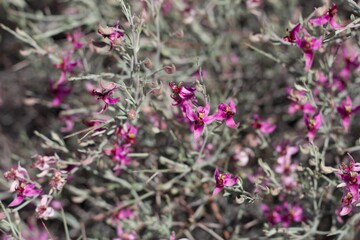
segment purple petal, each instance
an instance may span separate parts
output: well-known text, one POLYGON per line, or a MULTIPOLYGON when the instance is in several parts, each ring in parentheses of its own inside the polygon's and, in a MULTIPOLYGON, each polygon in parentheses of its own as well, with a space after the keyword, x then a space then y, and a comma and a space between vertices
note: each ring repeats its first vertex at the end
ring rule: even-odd
POLYGON ((236 184, 237 183, 237 179, 239 178, 236 177, 234 178, 231 179, 231 178, 224 179, 224 186, 232 186, 236 184))
POLYGON ((309 131, 308 133, 308 137, 310 141, 313 141, 315 138, 316 132, 314 131, 309 131))
POLYGON ((340 29, 346 27, 337 23, 336 22, 334 18, 330 18, 330 22, 329 20, 331 26, 335 29, 340 29))
POLYGON ((213 122, 216 118, 216 114, 214 114, 209 116, 208 116, 203 119, 203 120, 205 124, 209 124, 213 122))
POLYGON ((315 112, 315 107, 314 107, 309 103, 305 103, 303 106, 303 112, 306 114, 310 114, 315 112))
POLYGON ((24 196, 22 195, 17 195, 15 199, 7 206, 12 207, 13 207, 18 205, 22 203, 24 199, 24 196))
POLYGON ((216 186, 212 194, 212 196, 216 196, 223 188, 224 187, 220 187, 216 186))
POLYGON ((263 122, 262 121, 260 130, 264 133, 271 133, 276 129, 276 125, 272 124, 268 122, 263 122))
POLYGON ((111 105, 116 103, 121 99, 119 98, 106 98, 105 97, 104 102, 111 105))
POLYGON ((227 118, 226 121, 226 125, 231 128, 235 128, 239 125, 238 124, 237 125, 232 117, 229 118, 227 118))
POLYGON ((309 71, 311 67, 313 62, 314 54, 312 51, 308 51, 310 52, 306 52, 304 53, 305 63, 305 70, 308 71, 309 71))
POLYGON ((340 216, 344 216, 350 213, 352 209, 352 205, 348 205, 350 206, 343 206, 343 207, 339 214, 340 216))
POLYGON ((329 22, 329 17, 328 15, 325 15, 309 20, 309 23, 315 26, 320 26, 325 24, 329 22))
POLYGON ((198 140, 202 133, 204 128, 203 124, 202 126, 195 127, 194 130, 194 141, 198 140))
POLYGON ((344 127, 346 131, 347 132, 348 132, 350 125, 350 118, 346 116, 345 115, 342 119, 342 122, 344 127))

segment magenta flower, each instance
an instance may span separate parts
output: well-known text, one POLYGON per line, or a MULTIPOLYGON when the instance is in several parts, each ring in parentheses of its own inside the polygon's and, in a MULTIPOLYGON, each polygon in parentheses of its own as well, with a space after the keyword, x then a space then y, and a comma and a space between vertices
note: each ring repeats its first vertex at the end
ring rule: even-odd
POLYGON ((218 109, 218 111, 214 116, 216 120, 221 120, 219 121, 225 120, 227 126, 231 128, 235 128, 239 125, 237 124, 236 124, 233 118, 233 117, 236 113, 236 108, 234 103, 232 99, 228 99, 229 103, 230 104, 223 103, 219 104, 218 109))
POLYGON ((359 51, 355 49, 351 49, 344 47, 342 49, 342 54, 344 62, 345 60, 345 65, 341 71, 340 70, 339 76, 346 80, 349 79, 350 75, 352 70, 355 70, 359 68, 360 66, 360 56, 359 51))
POLYGON ((73 69, 78 66, 80 65, 80 64, 79 60, 70 60, 70 55, 63 56, 59 63, 55 64, 54 63, 54 67, 62 71, 62 73, 73 73, 73 69))
POLYGON ((29 184, 24 182, 20 182, 20 184, 16 187, 15 191, 17 192, 17 195, 15 199, 7 206, 12 207, 16 206, 20 204, 24 201, 25 197, 33 197, 39 195, 41 191, 40 189, 36 189, 36 188, 35 184, 29 184))
POLYGON ((350 213, 354 204, 359 201, 359 195, 358 191, 360 182, 360 174, 359 176, 360 168, 360 163, 355 163, 355 161, 350 154, 348 155, 350 160, 348 166, 343 163, 341 164, 340 169, 336 174, 340 177, 343 182, 336 187, 345 187, 344 196, 343 194, 342 203, 342 209, 340 213, 340 217, 346 215, 350 213))
POLYGON ((313 19, 309 20, 309 23, 315 26, 320 26, 329 23, 335 29, 339 29, 344 27, 344 26, 337 24, 334 18, 337 12, 337 5, 334 3, 332 7, 323 15, 313 19))
POLYGON ((200 106, 196 108, 196 112, 194 112, 189 102, 185 106, 186 114, 187 118, 191 121, 191 130, 193 131, 194 135, 194 140, 196 141, 201 135, 203 131, 205 125, 209 124, 215 120, 214 115, 208 116, 209 114, 210 108, 210 104, 206 103, 205 107, 200 106))
POLYGON ((183 101, 188 101, 195 100, 195 94, 196 88, 192 86, 194 84, 188 85, 184 85, 184 83, 183 82, 179 82, 178 84, 173 83, 175 82, 170 82, 169 85, 172 90, 171 98, 176 102, 173 103, 174 107, 176 105, 181 105, 185 102, 183 101))
POLYGON ((352 107, 352 101, 350 97, 348 96, 347 96, 345 101, 342 101, 340 106, 337 107, 337 110, 341 116, 343 125, 346 131, 347 132, 348 132, 350 124, 350 118, 352 114, 360 110, 360 105, 356 106, 357 107, 352 107))
POLYGON ((113 240, 136 240, 137 236, 136 232, 134 231, 129 232, 127 231, 123 231, 123 230, 120 224, 118 225, 117 226, 117 233, 118 237, 117 238, 113 238, 113 240))
POLYGON ((33 157, 37 160, 36 161, 31 167, 39 169, 41 171, 42 171, 41 173, 37 174, 37 177, 42 177, 46 175, 49 171, 51 167, 51 165, 53 165, 57 162, 57 158, 54 156, 46 156, 38 155, 38 154, 33 157))
POLYGON ((50 79, 50 85, 49 92, 55 97, 51 103, 51 106, 59 106, 65 97, 67 97, 70 93, 72 89, 71 88, 71 84, 70 86, 69 82, 60 82, 54 83, 53 80, 50 79))
POLYGON ((54 170, 54 173, 49 182, 49 184, 53 190, 62 190, 66 182, 66 173, 68 172, 64 171, 54 170))
POLYGON ((281 204, 275 205, 271 211, 268 206, 264 204, 261 206, 264 213, 268 220, 269 224, 274 225, 281 223, 282 227, 289 227, 292 223, 304 221, 303 211, 302 207, 301 207, 296 204, 290 204, 286 201, 285 201, 281 204))
POLYGON ((215 172, 215 176, 216 186, 212 194, 212 196, 216 196, 225 186, 232 186, 236 184, 237 182, 238 177, 231 178, 231 174, 229 173, 225 174, 219 173, 218 168, 216 168, 215 172))
POLYGON ((112 89, 101 92, 94 90, 93 89, 92 95, 96 96, 98 100, 101 99, 105 104, 100 113, 103 113, 108 107, 108 105, 112 105, 116 103, 121 99, 119 98, 111 98, 110 95, 117 89, 116 87, 112 88, 112 89))
POLYGON ((98 27, 98 33, 102 35, 103 38, 108 39, 109 39, 110 43, 110 47, 109 51, 111 51, 113 49, 114 45, 119 45, 122 43, 124 34, 124 30, 120 29, 119 26, 119 22, 115 23, 113 27, 108 27, 108 26, 104 28, 100 25, 98 27))
POLYGON ((276 129, 276 125, 273 124, 269 122, 261 120, 258 115, 259 114, 255 114, 254 113, 252 122, 251 124, 253 128, 257 129, 266 134, 271 133, 276 129))
POLYGON ((289 31, 287 36, 283 37, 283 39, 285 42, 294 43, 296 42, 297 34, 299 33, 301 26, 299 22, 293 29, 289 31))
POLYGON ((137 128, 133 125, 127 122, 126 122, 124 126, 121 126, 116 129, 116 135, 120 135, 124 140, 126 144, 135 144, 136 140, 137 132, 138 132, 138 128, 137 128))
POLYGON ((10 181, 10 192, 14 192, 16 189, 20 184, 22 182, 26 181, 26 180, 28 177, 28 173, 26 169, 20 166, 20 163, 19 163, 17 168, 12 168, 8 171, 4 173, 4 178, 8 181, 10 181))
POLYGON ((308 137, 310 141, 313 141, 315 137, 316 133, 319 129, 322 123, 323 119, 322 115, 320 112, 312 116, 311 116, 307 114, 304 115, 304 121, 307 127, 308 131, 308 137))
POLYGON ((123 145, 113 144, 115 145, 111 148, 108 148, 103 150, 106 155, 110 157, 111 157, 112 161, 116 164, 113 170, 114 170, 116 174, 119 174, 121 171, 125 166, 130 164, 132 160, 128 155, 130 150, 131 150, 130 145, 123 145))
POLYGON ((83 37, 83 32, 82 34, 81 30, 77 30, 71 33, 72 34, 67 33, 66 36, 67 40, 71 43, 74 50, 79 49, 81 49, 83 47, 84 43, 81 42, 81 38, 83 37))
POLYGON ((283 174, 288 175, 292 173, 296 170, 296 164, 292 164, 291 161, 291 156, 297 153, 298 151, 298 147, 290 146, 289 145, 288 141, 284 141, 283 143, 276 146, 275 150, 278 152, 279 156, 277 160, 277 164, 278 164, 275 168, 275 172, 283 174))
POLYGON ((264 214, 267 219, 268 223, 273 226, 281 222, 282 221, 281 210, 280 206, 274 206, 274 207, 271 211, 270 209, 266 204, 262 204, 261 207, 262 210, 264 214))
POLYGON ((309 71, 312 65, 314 57, 314 51, 319 49, 321 47, 322 41, 322 37, 318 38, 313 37, 304 29, 302 29, 301 33, 302 37, 298 36, 301 34, 296 34, 296 43, 298 47, 302 49, 304 53, 305 63, 305 71, 309 71))

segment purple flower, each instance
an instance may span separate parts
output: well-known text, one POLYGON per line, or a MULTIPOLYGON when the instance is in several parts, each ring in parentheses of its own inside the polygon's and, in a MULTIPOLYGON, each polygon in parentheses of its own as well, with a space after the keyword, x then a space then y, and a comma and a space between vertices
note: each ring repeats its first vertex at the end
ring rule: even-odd
POLYGON ((350 154, 348 155, 350 160, 348 166, 343 163, 341 164, 340 169, 336 174, 340 177, 343 182, 338 185, 337 187, 345 187, 344 196, 343 194, 342 201, 342 209, 340 213, 340 217, 346 215, 350 213, 354 204, 359 201, 359 195, 358 191, 360 182, 360 175, 357 173, 360 172, 360 163, 355 163, 355 161, 350 154))
POLYGON ((105 104, 100 113, 103 113, 108 107, 108 105, 112 105, 116 103, 121 99, 119 98, 111 98, 110 95, 117 89, 116 87, 112 88, 112 89, 101 92, 94 90, 92 91, 92 95, 96 96, 98 100, 101 99, 105 104))
POLYGON ((131 124, 127 122, 126 122, 124 126, 121 126, 116 129, 116 135, 120 135, 124 140, 126 144, 135 144, 136 140, 137 132, 138 132, 138 128, 137 128, 131 124))
POLYGON ((332 7, 323 15, 313 19, 309 20, 309 23, 315 26, 320 26, 329 23, 335 29, 339 29, 344 27, 344 26, 337 24, 334 18, 337 12, 337 7, 335 3, 334 3, 332 7))
POLYGON ((130 164, 132 160, 128 155, 130 150, 131 150, 130 145, 122 145, 114 144, 112 148, 108 148, 103 150, 106 155, 110 157, 111 157, 112 161, 116 164, 113 170, 114 170, 116 174, 119 174, 121 171, 125 166, 130 164))
POLYGON ((343 69, 340 71, 339 76, 344 79, 346 80, 349 79, 350 75, 352 70, 355 70, 359 68, 360 66, 360 55, 358 51, 358 50, 346 48, 347 47, 343 47, 342 50, 342 54, 344 62, 345 60, 345 65, 343 69))
POLYGON ((232 99, 228 99, 229 103, 230 104, 223 103, 219 104, 218 109, 218 111, 214 116, 216 120, 221 120, 219 121, 225 120, 227 126, 231 128, 235 128, 239 125, 237 124, 236 124, 233 118, 233 117, 236 113, 236 108, 234 103, 232 99))
POLYGON ((62 73, 73 73, 73 69, 81 64, 80 63, 78 60, 70 60, 70 55, 67 55, 61 58, 60 63, 54 64, 54 67, 62 71, 62 73))
POLYGON ((39 195, 41 191, 40 189, 36 189, 36 188, 35 184, 31 184, 23 182, 20 182, 18 186, 17 186, 15 190, 17 193, 17 195, 15 199, 7 206, 12 207, 19 205, 24 201, 25 197, 33 197, 39 195))
POLYGON ((74 50, 79 49, 81 49, 83 47, 84 43, 81 42, 81 38, 83 37, 83 32, 82 34, 81 30, 77 30, 71 33, 72 34, 67 33, 66 36, 67 40, 71 43, 74 50))
POLYGON ((252 124, 251 122, 252 127, 259 130, 264 133, 271 133, 276 129, 276 125, 273 124, 267 121, 263 121, 263 120, 259 118, 258 114, 254 114, 253 117, 252 124))
POLYGON ((98 27, 98 33, 102 35, 103 38, 108 39, 109 39, 110 43, 110 47, 109 51, 111 51, 113 49, 114 45, 118 45, 122 43, 124 34, 124 30, 120 29, 119 26, 119 22, 115 23, 113 27, 105 27, 105 28, 100 25, 98 27))
POLYGON ((303 211, 302 207, 301 207, 296 204, 290 204, 286 201, 285 201, 281 204, 275 205, 271 211, 268 206, 264 204, 263 203, 261 207, 268 221, 271 225, 275 225, 279 223, 281 223, 282 227, 289 227, 292 223, 296 222, 300 222, 304 220, 303 211))
POLYGON ((283 37, 283 39, 285 42, 294 43, 296 42, 296 37, 299 32, 301 27, 300 23, 298 23, 293 29, 289 31, 287 36, 283 37))
POLYGON ((55 97, 51 103, 51 106, 59 106, 65 97, 69 95, 72 89, 71 90, 71 86, 69 82, 59 81, 56 83, 52 82, 54 81, 50 79, 50 85, 49 92, 55 97))
POLYGON ((350 124, 350 119, 351 115, 359 110, 360 110, 360 105, 356 106, 357 107, 352 107, 352 101, 350 97, 348 96, 347 96, 345 101, 342 101, 340 106, 337 107, 337 110, 341 116, 343 125, 346 131, 347 132, 348 132, 350 124))
POLYGON ((299 32, 296 35, 296 41, 295 41, 298 47, 302 49, 304 53, 305 63, 305 71, 309 71, 313 62, 314 56, 314 51, 319 49, 321 47, 322 41, 322 37, 318 38, 313 37, 304 29, 302 29, 301 34, 301 38, 299 32))
POLYGON ((195 94, 196 88, 192 86, 194 84, 188 85, 184 85, 184 83, 183 82, 179 82, 178 84, 173 83, 175 82, 170 82, 169 85, 172 90, 171 98, 176 102, 173 103, 174 107, 176 105, 181 105, 185 102, 183 101, 188 101, 195 100, 195 94))
POLYGON ((212 194, 212 196, 216 196, 225 186, 232 186, 236 184, 237 182, 238 177, 231 178, 231 174, 229 173, 225 174, 219 173, 218 168, 216 168, 215 172, 215 176, 216 186, 212 194))
POLYGON ((197 107, 195 113, 193 110, 190 104, 191 103, 186 103, 185 106, 185 112, 187 117, 191 122, 191 130, 193 131, 194 135, 194 140, 196 141, 201 135, 203 131, 204 127, 205 124, 209 124, 215 120, 214 115, 208 116, 210 111, 210 107, 209 103, 206 103, 205 107, 199 106, 201 107, 197 107))
POLYGON ((307 127, 308 131, 308 137, 310 141, 313 141, 315 137, 316 133, 319 129, 322 123, 323 119, 322 115, 320 112, 312 116, 311 116, 307 114, 304 115, 304 121, 307 127))
POLYGON ((283 143, 276 146, 276 150, 279 155, 277 162, 278 165, 275 168, 275 172, 283 174, 288 175, 295 171, 297 165, 291 163, 291 156, 297 153, 298 151, 298 147, 290 146, 289 145, 288 141, 284 141, 283 143))

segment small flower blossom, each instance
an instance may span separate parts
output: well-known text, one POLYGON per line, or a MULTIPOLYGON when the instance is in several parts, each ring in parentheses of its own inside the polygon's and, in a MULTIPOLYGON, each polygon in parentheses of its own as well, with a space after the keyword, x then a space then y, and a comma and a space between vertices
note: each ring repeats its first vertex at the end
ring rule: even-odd
POLYGON ((108 39, 109 39, 110 43, 110 47, 109 51, 111 51, 113 49, 114 45, 119 45, 122 43, 124 34, 124 30, 123 30, 119 28, 119 24, 118 22, 112 27, 105 27, 105 28, 100 25, 99 25, 98 29, 98 33, 102 35, 103 38, 108 39))
POLYGON ((31 184, 23 182, 20 182, 18 186, 17 186, 15 190, 17 194, 16 198, 7 206, 12 207, 16 206, 20 204, 24 201, 25 197, 33 197, 39 195, 41 191, 40 189, 36 189, 36 188, 35 184, 31 184))
POLYGON ((204 129, 204 126, 214 121, 214 115, 208 116, 210 111, 210 104, 206 103, 205 107, 200 106, 196 108, 196 112, 193 111, 190 104, 189 103, 185 105, 186 113, 187 118, 191 121, 191 128, 194 134, 194 140, 196 141, 201 135, 204 129))
POLYGON ((185 102, 183 101, 188 101, 195 100, 195 94, 196 88, 190 85, 184 85, 183 81, 177 84, 173 82, 170 82, 169 85, 173 92, 171 95, 171 97, 175 102, 173 103, 174 107, 176 105, 181 105, 185 102))
POLYGON ((36 168, 43 172, 37 175, 38 177, 42 177, 46 175, 49 171, 50 170, 50 166, 55 164, 57 162, 57 158, 54 156, 46 156, 38 155, 38 154, 33 157, 37 160, 36 161, 32 166, 34 168, 36 168))
POLYGON ((116 103, 121 99, 119 98, 111 98, 110 95, 117 89, 116 87, 112 88, 112 89, 101 92, 94 90, 93 89, 92 95, 96 96, 98 100, 101 99, 105 104, 100 113, 103 113, 108 107, 108 105, 112 105, 116 103))
POLYGON ((283 38, 284 41, 290 43, 295 43, 296 41, 296 37, 299 32, 301 27, 300 23, 298 23, 292 30, 288 31, 288 35, 284 37, 283 38))
POLYGON ((123 145, 113 144, 115 145, 111 148, 108 148, 103 150, 106 155, 110 157, 111 157, 112 161, 116 164, 113 170, 114 170, 116 174, 119 174, 121 171, 125 166, 130 164, 132 160, 128 155, 130 151, 131 150, 130 145, 123 145))
POLYGON ((352 49, 348 47, 343 47, 342 50, 342 54, 343 60, 345 63, 345 65, 341 71, 340 70, 339 76, 345 80, 348 80, 352 71, 360 68, 360 55, 358 50, 356 49, 352 49))
POLYGON ((309 20, 309 23, 315 26, 321 26, 328 23, 335 29, 339 29, 344 27, 344 26, 337 24, 334 18, 337 12, 337 5, 334 3, 332 7, 323 15, 313 19, 309 20))
POLYGON ((49 206, 49 205, 51 201, 51 197, 47 195, 43 195, 41 199, 40 203, 37 207, 35 211, 36 211, 37 218, 43 219, 47 220, 50 217, 54 216, 55 212, 53 208, 49 206))
POLYGON ((118 135, 120 135, 127 145, 128 144, 135 144, 136 140, 137 132, 138 132, 138 128, 137 128, 131 124, 127 122, 124 126, 117 128, 117 132, 120 132, 115 134, 118 135))
POLYGON ((322 125, 323 119, 322 115, 320 112, 312 116, 311 116, 307 114, 304 115, 304 121, 307 127, 308 131, 308 137, 310 141, 313 141, 317 132, 321 126, 322 125))
POLYGON ((342 209, 340 212, 340 216, 342 216, 346 215, 350 213, 352 209, 354 204, 358 202, 359 198, 359 194, 360 176, 359 174, 360 170, 360 163, 356 163, 354 159, 352 158, 350 154, 349 153, 349 158, 350 160, 348 166, 343 163, 341 164, 340 169, 336 174, 340 177, 343 182, 336 187, 345 187, 344 195, 343 196, 341 202, 342 200, 342 209))
POLYGON ((64 171, 54 170, 54 173, 51 179, 50 180, 49 185, 50 183, 51 188, 55 190, 55 189, 61 191, 66 182, 66 173, 68 172, 64 171))
POLYGON ((286 201, 285 201, 281 204, 275 205, 271 211, 268 206, 264 204, 262 205, 262 209, 268 221, 271 225, 275 225, 279 223, 281 223, 282 227, 288 227, 293 223, 300 222, 304 220, 303 211, 302 207, 301 207, 296 204, 290 204, 286 201))
POLYGON ((271 133, 276 129, 276 125, 273 124, 269 122, 261 120, 258 115, 259 114, 254 114, 253 117, 251 124, 253 128, 257 129, 266 134, 271 133))
POLYGON ((59 106, 63 100, 63 99, 69 95, 71 91, 71 87, 69 83, 70 82, 64 82, 58 83, 60 82, 54 83, 51 79, 50 82, 50 86, 49 91, 51 94, 55 96, 55 97, 51 103, 51 106, 59 106))
POLYGON ((219 173, 218 168, 216 168, 215 172, 215 176, 216 186, 212 194, 212 196, 216 196, 225 186, 232 186, 236 184, 237 182, 238 177, 231 178, 231 174, 229 173, 225 174, 219 173))
POLYGON ((360 110, 360 105, 356 106, 357 107, 352 107, 352 101, 350 97, 348 96, 347 96, 345 101, 341 102, 341 105, 337 107, 337 110, 338 112, 341 116, 343 125, 346 131, 347 132, 348 132, 350 124, 350 118, 352 115, 354 113, 360 110))
POLYGON ((17 169, 13 168, 12 168, 8 171, 4 173, 4 176, 7 181, 10 181, 10 192, 14 192, 21 182, 25 182, 28 177, 28 173, 26 169, 22 167, 21 166, 19 162, 17 169))
POLYGON ((83 33, 79 30, 77 30, 71 33, 67 33, 66 36, 67 40, 71 43, 74 50, 79 49, 81 49, 84 45, 85 44, 81 42, 81 38, 83 37, 83 33))
POLYGON ((54 65, 55 68, 61 70, 63 74, 64 73, 73 73, 73 69, 81 64, 80 63, 78 60, 71 60, 70 58, 71 56, 69 54, 63 57, 62 57, 59 63, 55 64, 54 65))
POLYGON ((120 224, 117 227, 117 233, 118 237, 113 239, 114 240, 136 240, 137 236, 136 232, 134 231, 128 232, 130 231, 123 231, 123 230, 120 224))
POLYGON ((295 37, 297 46, 302 49, 304 53, 305 63, 305 71, 309 71, 312 65, 314 57, 314 51, 319 49, 321 47, 322 41, 322 37, 318 38, 313 37, 304 29, 302 29, 301 33, 302 33, 300 38, 299 34, 300 32, 297 33, 295 37))
POLYGON ((216 120, 221 120, 219 121, 225 120, 227 126, 231 128, 235 128, 239 125, 237 124, 236 124, 233 118, 233 117, 236 113, 236 108, 234 103, 232 99, 228 99, 229 103, 230 104, 222 103, 218 106, 218 111, 214 116, 216 120))

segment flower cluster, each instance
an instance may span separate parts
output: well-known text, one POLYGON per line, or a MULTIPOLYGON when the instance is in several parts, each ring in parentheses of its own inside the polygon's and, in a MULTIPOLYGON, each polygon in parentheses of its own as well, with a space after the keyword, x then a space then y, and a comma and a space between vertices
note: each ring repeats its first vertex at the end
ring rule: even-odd
POLYGON ((123 126, 117 126, 115 133, 116 137, 116 141, 111 148, 106 148, 102 151, 108 156, 109 156, 116 165, 113 169, 116 174, 120 174, 122 170, 126 166, 130 164, 132 160, 128 154, 132 151, 132 147, 136 142, 137 133, 139 129, 127 121, 123 126))
POLYGON ((343 182, 338 185, 338 187, 340 187, 344 188, 344 191, 343 196, 341 201, 342 203, 340 214, 340 216, 343 216, 348 214, 352 211, 353 207, 359 200, 359 193, 360 175, 358 174, 360 171, 360 164, 355 162, 355 161, 350 154, 349 157, 349 164, 347 165, 346 166, 343 162, 340 167, 340 170, 336 172, 336 173, 340 178, 343 182))
POLYGON ((304 221, 305 217, 303 215, 303 211, 302 207, 295 203, 290 204, 286 201, 283 201, 282 204, 275 205, 271 210, 266 204, 262 204, 261 208, 269 224, 274 225, 280 224, 283 227, 288 227, 292 224, 294 223, 298 223, 304 221))

